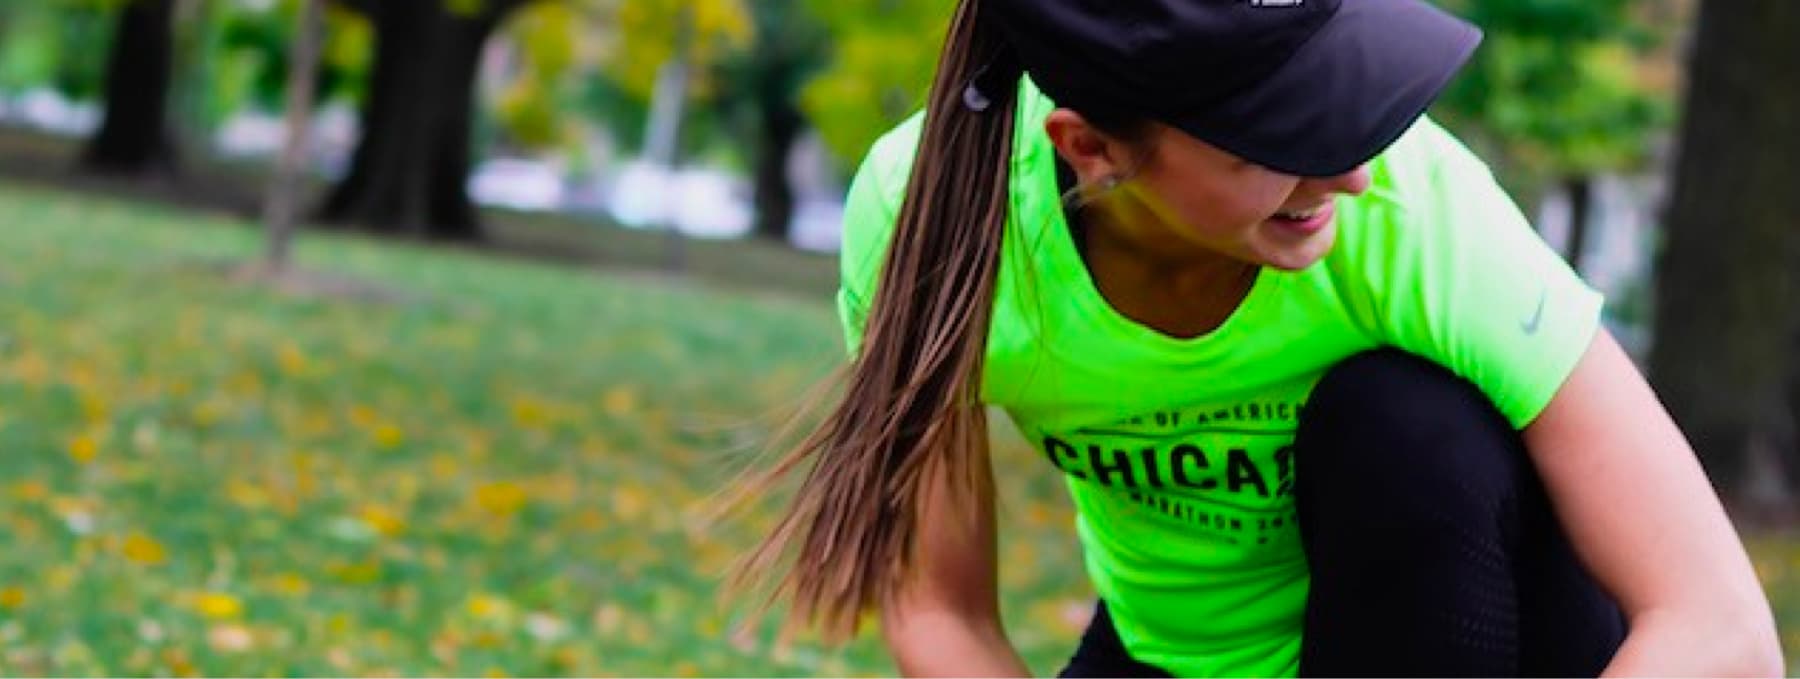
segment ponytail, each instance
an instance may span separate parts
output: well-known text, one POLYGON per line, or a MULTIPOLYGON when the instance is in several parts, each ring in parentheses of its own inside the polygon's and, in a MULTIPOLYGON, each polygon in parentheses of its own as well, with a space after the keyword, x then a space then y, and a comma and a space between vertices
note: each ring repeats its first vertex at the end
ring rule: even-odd
POLYGON ((993 497, 992 473, 987 464, 987 420, 980 399, 980 380, 1008 207, 1008 193, 1019 67, 998 32, 981 18, 981 0, 961 0, 952 21, 926 111, 922 137, 858 355, 850 369, 844 396, 815 431, 748 486, 760 490, 812 460, 785 515, 734 575, 734 585, 749 586, 790 556, 793 560, 768 592, 790 602, 788 626, 815 626, 831 641, 855 635, 860 617, 899 590, 914 569, 920 517, 928 491, 945 488, 953 505, 937 510, 965 518, 993 497))

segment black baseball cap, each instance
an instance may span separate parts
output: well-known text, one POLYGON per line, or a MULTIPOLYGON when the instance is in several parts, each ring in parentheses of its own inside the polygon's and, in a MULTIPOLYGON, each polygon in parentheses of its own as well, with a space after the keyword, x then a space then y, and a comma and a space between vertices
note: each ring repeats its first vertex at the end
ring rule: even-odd
POLYGON ((1054 102, 1080 110, 1101 110, 1152 118, 1264 167, 1299 176, 1331 176, 1346 172, 1380 153, 1416 120, 1473 52, 1483 36, 1478 28, 1420 0, 985 0, 982 13, 1003 34, 1021 66, 1054 102))

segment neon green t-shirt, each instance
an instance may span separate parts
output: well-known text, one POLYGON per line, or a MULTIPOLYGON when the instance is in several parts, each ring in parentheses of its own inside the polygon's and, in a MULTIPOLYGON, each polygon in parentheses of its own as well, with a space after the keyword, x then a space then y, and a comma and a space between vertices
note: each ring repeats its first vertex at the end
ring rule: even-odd
MULTIPOLYGON (((1098 292, 1076 248, 1061 208, 1052 147, 1041 124, 1054 105, 1027 81, 1021 90, 1011 181, 1011 203, 982 384, 983 401, 1002 408, 1068 483, 1087 570, 1132 657, 1182 676, 1295 676, 1308 578, 1295 521, 1292 444, 1298 412, 1325 370, 1348 356, 1379 346, 1396 346, 1439 363, 1476 384, 1517 428, 1526 426, 1545 407, 1596 334, 1602 301, 1537 236, 1479 159, 1430 119, 1422 119, 1371 164, 1372 186, 1361 196, 1338 199, 1338 241, 1323 260, 1300 272, 1263 269, 1241 306, 1215 331, 1192 339, 1172 338, 1121 316, 1098 292)), ((846 208, 839 306, 852 352, 856 348, 908 177, 923 120, 916 116, 876 143, 852 183, 846 208)))

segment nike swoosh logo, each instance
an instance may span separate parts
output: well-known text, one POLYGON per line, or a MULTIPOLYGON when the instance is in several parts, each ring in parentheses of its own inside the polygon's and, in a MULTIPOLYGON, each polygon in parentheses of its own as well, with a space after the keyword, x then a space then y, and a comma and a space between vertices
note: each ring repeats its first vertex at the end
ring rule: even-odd
POLYGON ((1521 322, 1521 328, 1526 335, 1531 336, 1536 335, 1540 327, 1547 298, 1547 290, 1541 292, 1535 309, 1531 316, 1521 322))

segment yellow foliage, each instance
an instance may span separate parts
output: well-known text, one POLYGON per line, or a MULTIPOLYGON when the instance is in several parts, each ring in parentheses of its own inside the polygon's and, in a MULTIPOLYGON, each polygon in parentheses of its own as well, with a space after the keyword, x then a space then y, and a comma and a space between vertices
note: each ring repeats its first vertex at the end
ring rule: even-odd
POLYGON ((0 609, 11 610, 19 608, 25 603, 26 599, 25 591, 21 588, 17 586, 9 586, 0 589, 0 609))
POLYGON ((521 427, 530 429, 543 428, 548 425, 550 418, 549 409, 541 402, 524 397, 513 400, 511 409, 514 422, 521 427))
POLYGON ((177 647, 168 647, 163 650, 162 657, 163 662, 173 675, 184 677, 199 676, 198 668, 194 666, 185 649, 177 647))
POLYGON ((110 408, 108 402, 104 396, 92 393, 83 393, 80 399, 84 417, 89 424, 101 424, 108 420, 110 408))
POLYGON ((452 14, 466 16, 477 14, 485 9, 488 2, 492 2, 496 0, 444 0, 446 10, 452 14))
POLYGON ((351 406, 349 410, 348 417, 351 423, 359 427, 367 428, 372 426, 378 421, 378 416, 375 410, 366 405, 360 404, 351 406))
POLYGON ((225 494, 232 503, 247 510, 254 510, 266 507, 270 504, 270 493, 262 487, 244 480, 234 478, 226 482, 225 494))
POLYGON ((389 450, 400 447, 405 442, 405 432, 398 426, 391 423, 383 423, 373 428, 372 437, 378 448, 385 450, 389 450))
POLYGON ((190 604, 195 611, 208 618, 215 619, 229 619, 239 617, 243 612, 243 604, 238 598, 230 594, 219 592, 202 592, 194 595, 191 600, 190 604))
POLYGON ((371 560, 352 563, 336 563, 327 567, 327 572, 340 582, 348 584, 367 584, 373 582, 379 578, 382 571, 380 563, 376 561, 371 560))
POLYGON ((498 103, 498 115, 516 142, 525 146, 537 148, 551 148, 561 143, 567 138, 562 112, 549 89, 540 78, 527 76, 519 79, 507 87, 502 94, 498 103))
POLYGON ((520 38, 521 54, 528 69, 549 76, 560 76, 576 65, 582 26, 581 15, 571 3, 541 2, 526 6, 513 21, 513 29, 520 38))
POLYGON ((842 159, 859 160, 876 137, 922 106, 933 72, 951 11, 944 0, 894 0, 873 8, 830 0, 813 0, 808 7, 822 16, 837 37, 835 53, 827 70, 811 81, 802 92, 803 108, 829 147, 842 159))
MULTIPOLYGON (((695 75, 703 77, 710 67, 733 51, 745 48, 754 38, 754 25, 744 0, 634 0, 620 3, 614 24, 622 38, 610 68, 626 91, 647 100, 652 94, 659 69, 676 56, 678 37, 685 31, 688 39, 685 57, 695 75)), ((698 84, 693 92, 705 91, 704 84, 698 84)))
POLYGON ((322 62, 339 69, 355 72, 364 71, 373 59, 373 32, 371 24, 359 14, 342 8, 335 3, 326 3, 326 29, 321 54, 322 62))
POLYGON ((636 390, 628 385, 620 385, 607 390, 602 397, 602 408, 607 414, 617 417, 622 417, 630 414, 638 409, 638 395, 636 390))
POLYGON ((143 565, 158 565, 166 561, 166 550, 161 543, 150 537, 138 532, 134 532, 126 535, 121 548, 121 552, 124 557, 131 562, 143 565))
POLYGON ((73 438, 67 446, 67 454, 76 463, 86 465, 97 456, 99 444, 93 435, 84 433, 73 438))
POLYGON ((303 577, 293 572, 279 573, 270 580, 270 588, 277 593, 288 596, 303 596, 311 590, 311 584, 303 577))
POLYGON ((394 537, 404 533, 406 526, 405 519, 398 514, 380 505, 365 505, 359 514, 359 518, 376 532, 385 537, 394 537))
POLYGON ((215 398, 208 398, 194 406, 190 412, 190 416, 194 424, 201 427, 209 427, 221 421, 229 410, 226 405, 215 398))
POLYGON ((622 484, 614 487, 612 495, 612 507, 618 517, 627 521, 632 521, 643 515, 648 506, 649 502, 646 491, 639 486, 622 484))
POLYGON ((284 343, 277 349, 277 364, 283 375, 290 377, 300 377, 306 375, 309 371, 309 362, 305 354, 295 345, 291 343, 284 343))
POLYGON ((510 517, 518 512, 528 500, 527 491, 517 483, 508 481, 482 483, 475 489, 474 498, 476 505, 490 514, 502 517, 510 517))
POLYGON ((517 72, 501 87, 496 106, 498 119, 513 143, 529 148, 550 149, 565 145, 573 139, 574 122, 568 117, 570 89, 579 85, 582 69, 591 67, 596 49, 586 49, 592 33, 583 13, 573 2, 539 2, 525 6, 508 25, 510 43, 518 56, 517 72))
POLYGON ((432 456, 428 466, 432 480, 441 482, 454 478, 461 473, 462 463, 458 458, 449 454, 441 453, 432 456))
POLYGON ((512 609, 512 603, 503 597, 487 593, 477 593, 469 598, 465 605, 466 611, 471 617, 482 620, 502 619, 510 616, 512 609))
POLYGON ((49 496, 49 489, 43 482, 36 480, 19 481, 11 486, 11 493, 15 499, 24 502, 40 501, 49 496))
POLYGON ((52 372, 49 362, 39 354, 31 353, 25 353, 15 359, 11 368, 12 377, 27 386, 35 388, 43 386, 48 380, 52 372))

